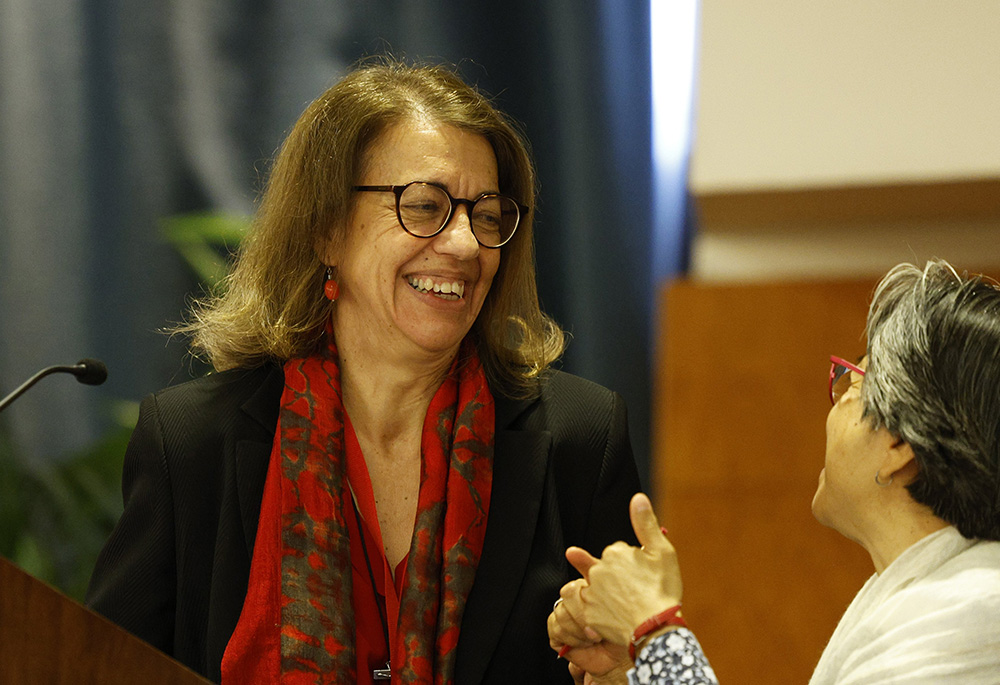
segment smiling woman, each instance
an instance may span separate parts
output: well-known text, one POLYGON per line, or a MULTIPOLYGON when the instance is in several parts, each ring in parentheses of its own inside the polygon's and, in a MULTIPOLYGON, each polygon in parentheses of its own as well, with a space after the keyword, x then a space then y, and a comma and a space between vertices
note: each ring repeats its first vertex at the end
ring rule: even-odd
MULTIPOLYGON (((360 193, 349 219, 344 246, 328 242, 323 250, 323 261, 335 269, 342 292, 332 315, 343 367, 366 354, 398 355, 400 364, 431 365, 427 373, 440 376, 445 371, 432 365, 448 364, 478 317, 499 267, 501 250, 481 246, 473 230, 470 208, 461 207, 424 239, 415 239, 400 220, 399 200, 407 199, 406 212, 427 211, 428 193, 409 199, 412 191, 396 197, 393 193, 360 193)), ((384 182, 407 184, 413 181, 427 182, 461 197, 474 197, 498 191, 497 162, 490 143, 481 135, 450 126, 409 119, 396 124, 380 136, 370 148, 361 188, 384 182)))
POLYGON ((558 683, 571 677, 548 653, 544 619, 571 571, 562 553, 568 544, 602 547, 630 534, 625 505, 638 484, 623 404, 618 394, 550 368, 565 347, 563 331, 539 309, 534 273, 532 225, 535 179, 526 143, 503 114, 446 68, 384 63, 357 69, 317 99, 300 117, 275 161, 257 217, 222 293, 195 306, 185 332, 219 372, 147 397, 125 458, 125 512, 98 561, 87 598, 93 608, 202 673, 224 682, 558 683))
MULTIPOLYGON (((394 213, 393 194, 358 190, 361 185, 434 181, 448 170, 438 165, 450 164, 455 177, 456 155, 471 152, 447 147, 460 139, 489 156, 476 161, 492 179, 485 189, 509 197, 518 207, 517 222, 503 248, 495 285, 486 289, 473 334, 492 387, 519 398, 537 395, 537 379, 564 350, 564 332, 539 309, 534 273, 533 213, 536 179, 527 144, 514 125, 481 94, 465 84, 448 69, 432 66, 415 69, 389 62, 352 72, 306 108, 275 160, 254 224, 221 296, 195 304, 190 324, 177 330, 192 335, 194 351, 207 357, 218 370, 251 366, 316 351, 322 346, 330 302, 317 295, 315 283, 322 280, 347 240, 364 241, 349 229, 355 226, 352 213, 380 205, 386 218, 394 213), (409 177, 388 179, 385 175, 405 168, 389 168, 405 153, 409 177), (422 152, 408 152, 410 142, 440 147, 422 152)), ((420 234, 400 224, 398 215, 391 224, 396 233, 420 234)), ((460 221, 471 207, 454 211, 460 221)))

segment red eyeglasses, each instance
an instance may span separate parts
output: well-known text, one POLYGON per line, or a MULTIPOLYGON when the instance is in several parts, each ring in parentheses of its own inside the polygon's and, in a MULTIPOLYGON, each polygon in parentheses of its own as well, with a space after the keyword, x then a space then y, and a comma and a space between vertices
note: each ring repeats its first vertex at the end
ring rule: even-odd
POLYGON ((835 405, 843 394, 847 392, 851 385, 850 376, 848 372, 852 371, 856 373, 860 376, 864 376, 865 371, 854 364, 836 356, 830 356, 831 364, 829 376, 829 396, 832 404, 835 405))

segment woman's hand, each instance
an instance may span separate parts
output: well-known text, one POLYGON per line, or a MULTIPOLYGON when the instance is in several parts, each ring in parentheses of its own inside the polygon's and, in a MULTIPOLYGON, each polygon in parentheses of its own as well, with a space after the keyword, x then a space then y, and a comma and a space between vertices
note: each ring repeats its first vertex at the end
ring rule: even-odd
POLYGON ((626 683, 626 671, 633 666, 627 650, 634 629, 647 618, 681 602, 682 586, 675 550, 661 529, 647 497, 640 493, 631 498, 630 513, 633 528, 642 547, 636 548, 619 541, 606 548, 599 561, 581 548, 571 547, 566 552, 567 559, 584 577, 564 585, 547 623, 551 647, 570 661, 570 672, 578 684, 626 683))
POLYGON ((604 641, 593 631, 586 628, 578 619, 582 614, 581 590, 586 586, 586 579, 579 579, 566 584, 561 590, 560 598, 550 614, 547 624, 551 647, 570 662, 570 673, 579 684, 620 683, 626 682, 625 674, 632 665, 627 648, 604 641))
POLYGON ((629 659, 626 650, 623 660, 618 660, 616 666, 599 675, 586 671, 571 660, 568 667, 570 674, 578 685, 628 685, 628 678, 627 674, 633 665, 629 659))
POLYGON ((566 608, 571 611, 574 623, 580 627, 575 634, 592 640, 603 639, 617 645, 628 645, 634 630, 647 618, 680 603, 682 592, 682 580, 675 550, 661 529, 647 496, 641 493, 634 495, 630 504, 630 515, 634 531, 642 547, 637 549, 622 542, 615 543, 605 549, 599 561, 580 548, 572 547, 566 551, 567 560, 583 575, 586 582, 563 597, 566 608))

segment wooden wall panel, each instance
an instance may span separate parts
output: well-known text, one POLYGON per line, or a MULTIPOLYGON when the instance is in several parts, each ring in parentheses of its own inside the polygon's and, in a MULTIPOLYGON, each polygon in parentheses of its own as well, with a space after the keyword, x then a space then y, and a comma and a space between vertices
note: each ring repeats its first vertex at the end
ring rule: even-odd
POLYGON ((937 223, 964 220, 997 221, 1000 217, 1000 178, 979 178, 962 180, 826 187, 750 190, 698 193, 695 200, 699 219, 699 230, 715 230, 726 227, 743 226, 744 230, 778 224, 840 223, 855 222, 863 225, 878 222, 933 221, 937 223))
POLYGON ((825 456, 825 418, 829 408, 826 387, 830 353, 852 359, 864 353, 863 331, 868 299, 878 277, 862 281, 739 285, 714 285, 678 282, 666 288, 662 301, 654 413, 652 480, 657 510, 678 549, 685 582, 685 612, 723 684, 805 684, 823 648, 847 604, 874 569, 865 550, 814 521, 809 506, 825 456))

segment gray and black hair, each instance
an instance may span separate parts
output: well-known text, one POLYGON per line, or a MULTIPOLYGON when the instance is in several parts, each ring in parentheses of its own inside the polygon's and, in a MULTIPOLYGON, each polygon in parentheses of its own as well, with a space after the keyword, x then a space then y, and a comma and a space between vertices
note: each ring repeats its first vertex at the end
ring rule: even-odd
POLYGON ((1000 540, 1000 286, 981 276, 960 275, 943 259, 928 262, 923 270, 910 264, 897 265, 881 280, 874 293, 867 321, 867 368, 861 392, 865 415, 877 429, 882 426, 911 445, 918 465, 918 477, 907 487, 914 500, 929 507, 935 515, 956 527, 965 537, 1000 540))

